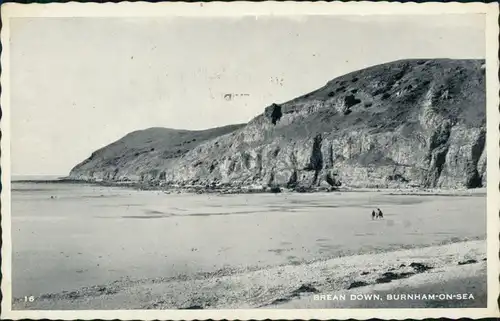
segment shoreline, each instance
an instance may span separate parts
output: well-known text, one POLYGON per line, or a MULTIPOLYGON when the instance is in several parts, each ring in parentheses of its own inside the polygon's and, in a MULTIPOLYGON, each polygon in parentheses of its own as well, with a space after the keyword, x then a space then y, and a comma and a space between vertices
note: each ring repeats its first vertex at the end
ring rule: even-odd
POLYGON ((163 192, 167 194, 175 193, 180 194, 221 194, 225 195, 230 194, 268 194, 291 193, 303 194, 318 193, 345 193, 354 192, 358 193, 367 192, 380 192, 389 195, 437 196, 479 196, 486 195, 486 187, 466 189, 468 188, 440 188, 406 187, 399 188, 389 187, 378 188, 366 187, 351 187, 347 186, 343 187, 307 187, 289 188, 277 186, 236 185, 224 184, 209 186, 182 184, 168 184, 161 186, 157 184, 150 184, 137 182, 123 181, 110 181, 82 180, 67 178, 61 178, 52 180, 11 180, 11 183, 57 184, 93 185, 98 186, 124 188, 145 191, 150 191, 163 192))

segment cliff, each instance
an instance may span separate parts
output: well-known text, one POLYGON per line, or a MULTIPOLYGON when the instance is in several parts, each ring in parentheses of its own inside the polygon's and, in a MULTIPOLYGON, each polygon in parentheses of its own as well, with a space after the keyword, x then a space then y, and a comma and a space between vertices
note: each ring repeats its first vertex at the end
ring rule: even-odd
POLYGON ((485 73, 483 60, 463 60, 435 59, 431 60, 405 60, 388 63, 353 72, 330 81, 320 89, 282 104, 273 104, 247 124, 230 126, 198 132, 156 128, 131 133, 118 141, 93 153, 91 157, 75 167, 69 177, 76 180, 135 181, 153 185, 179 184, 248 186, 253 185, 305 188, 314 186, 387 187, 409 187, 474 188, 486 186, 486 124, 485 73))

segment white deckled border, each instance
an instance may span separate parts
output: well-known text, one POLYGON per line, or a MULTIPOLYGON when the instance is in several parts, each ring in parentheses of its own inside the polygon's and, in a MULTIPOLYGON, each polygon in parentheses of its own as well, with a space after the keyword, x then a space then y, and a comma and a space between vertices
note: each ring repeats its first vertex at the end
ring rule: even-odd
POLYGON ((3 114, 0 124, 2 133, 1 144, 2 191, 1 195, 2 259, 2 318, 17 319, 25 318, 36 319, 120 319, 124 320, 139 319, 145 320, 160 319, 180 320, 202 319, 330 319, 407 318, 419 319, 437 317, 457 318, 464 317, 475 318, 500 316, 496 300, 500 292, 498 280, 500 269, 498 257, 499 247, 499 225, 500 199, 499 184, 500 134, 499 129, 500 119, 498 94, 500 89, 498 78, 498 16, 499 10, 497 4, 471 3, 424 3, 352 2, 348 3, 336 2, 263 2, 257 3, 240 1, 228 3, 219 2, 201 3, 160 3, 130 2, 99 4, 95 3, 35 4, 3 4, 1 10, 3 27, 1 33, 3 49, 1 58, 2 72, 0 79, 3 91, 0 100, 3 114), (291 310, 275 309, 203 310, 198 311, 180 310, 134 310, 18 311, 12 311, 11 306, 12 293, 11 288, 11 258, 10 191, 10 146, 9 19, 19 17, 155 17, 176 16, 207 17, 274 16, 292 16, 297 18, 306 15, 437 15, 440 14, 483 14, 486 18, 487 140, 487 196, 488 302, 488 308, 480 309, 295 309, 291 310))
POLYGON ((487 135, 486 139, 487 153, 487 250, 488 307, 495 308, 495 316, 500 317, 499 307, 497 300, 500 294, 500 284, 499 280, 500 270, 500 262, 499 258, 500 246, 500 169, 500 104, 499 59, 498 55, 499 51, 499 8, 498 4, 489 4, 486 19, 486 91, 487 113, 487 135))
POLYGON ((3 5, 4 15, 10 17, 162 17, 167 15, 178 16, 203 16, 232 17, 260 15, 291 16, 310 15, 381 15, 388 14, 392 15, 467 14, 483 14, 494 9, 494 4, 474 3, 427 3, 423 4, 390 2, 383 1, 377 3, 368 1, 356 2, 296 2, 292 1, 284 2, 269 1, 263 2, 252 2, 238 1, 227 3, 217 1, 205 3, 199 2, 188 3, 184 2, 161 3, 133 2, 107 3, 103 4, 95 3, 74 3, 29 4, 29 5, 8 3, 3 5))

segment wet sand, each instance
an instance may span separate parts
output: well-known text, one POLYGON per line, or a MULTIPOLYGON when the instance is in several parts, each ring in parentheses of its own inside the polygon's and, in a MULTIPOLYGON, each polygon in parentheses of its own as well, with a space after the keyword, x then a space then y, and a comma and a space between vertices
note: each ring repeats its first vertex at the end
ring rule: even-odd
POLYGON ((407 282, 413 278, 437 272, 443 266, 453 266, 469 254, 481 264, 485 249, 484 240, 486 233, 486 199, 484 195, 439 196, 391 195, 383 191, 346 192, 306 194, 212 195, 173 194, 86 185, 21 185, 13 186, 12 218, 13 248, 13 289, 15 309, 110 309, 231 308, 264 307, 293 302, 314 290, 319 292, 344 291, 353 281, 363 281, 371 285, 369 277, 385 273, 403 263, 422 262, 430 258, 433 269, 390 282, 407 282), (371 220, 370 212, 373 207, 381 207, 385 214, 384 220, 371 220), (28 304, 22 301, 23 296, 35 296, 35 301, 28 304), (446 261, 432 261, 436 256, 444 253, 446 261), (374 270, 358 279, 368 266, 373 266, 374 270))

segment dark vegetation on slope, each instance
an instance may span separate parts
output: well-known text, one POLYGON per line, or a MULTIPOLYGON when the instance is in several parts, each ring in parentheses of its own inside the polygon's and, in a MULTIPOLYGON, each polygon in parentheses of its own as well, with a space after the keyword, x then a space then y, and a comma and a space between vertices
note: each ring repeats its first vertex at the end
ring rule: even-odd
MULTIPOLYGON (((113 168, 113 172, 117 172, 120 167, 129 165, 132 161, 136 161, 137 165, 137 171, 142 170, 144 166, 151 166, 163 164, 167 164, 169 160, 175 159, 185 154, 203 142, 213 139, 242 128, 245 124, 237 124, 211 129, 195 131, 164 128, 151 128, 132 132, 117 141, 98 150, 92 153, 90 157, 71 170, 70 177, 80 172, 96 172, 113 168)), ((107 179, 115 179, 108 175, 107 179)))
POLYGON ((327 83, 324 87, 280 105, 274 104, 267 109, 279 109, 281 115, 292 114, 302 111, 303 105, 311 101, 330 102, 330 108, 319 110, 305 119, 307 123, 298 123, 281 128, 288 136, 303 135, 304 129, 313 130, 319 133, 332 131, 332 125, 335 130, 369 129, 373 133, 393 130, 404 124, 407 128, 404 133, 411 134, 411 130, 418 126, 418 119, 420 112, 422 100, 432 87, 431 101, 435 112, 446 118, 452 123, 462 123, 469 127, 479 127, 485 125, 486 110, 485 106, 485 83, 484 70, 480 68, 484 61, 478 60, 457 60, 445 59, 425 60, 404 60, 378 65, 344 75, 327 83))

